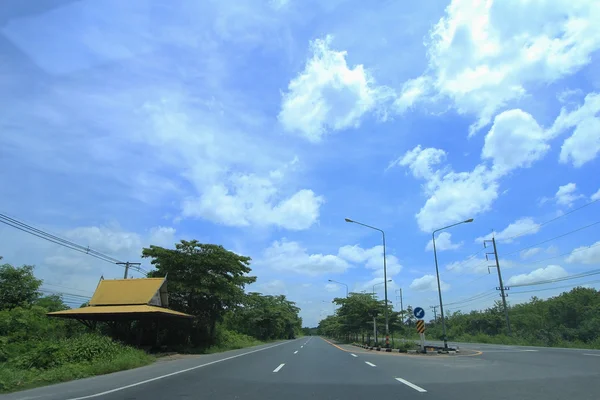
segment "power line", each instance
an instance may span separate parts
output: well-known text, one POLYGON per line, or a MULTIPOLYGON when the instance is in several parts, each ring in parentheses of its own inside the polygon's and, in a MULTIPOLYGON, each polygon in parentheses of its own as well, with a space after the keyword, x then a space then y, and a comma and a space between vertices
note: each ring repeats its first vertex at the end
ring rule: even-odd
POLYGON ((572 210, 559 216, 549 220, 541 223, 534 227, 523 231, 511 237, 502 239, 504 241, 512 240, 513 239, 522 236, 527 233, 533 230, 537 230, 541 227, 545 225, 555 221, 566 216, 582 209, 599 201, 600 201, 600 199, 596 199, 579 207, 572 210))
POLYGON ((520 287, 540 285, 558 282, 586 277, 600 274, 600 269, 596 269, 598 270, 593 270, 577 274, 569 275, 563 277, 527 283, 520 284, 510 285, 510 287, 520 287))
MULTIPOLYGON (((32 226, 8 216, 0 213, 0 222, 19 230, 37 237, 70 249, 96 258, 109 263, 115 264, 122 263, 122 261, 89 248, 78 244, 66 239, 64 239, 36 228, 32 226)), ((133 268, 139 272, 148 274, 148 272, 140 267, 133 268)))
POLYGON ((103 258, 110 262, 119 262, 120 260, 114 258, 78 244, 66 239, 64 239, 31 226, 8 216, 4 214, 0 214, 0 222, 10 225, 16 228, 39 237, 41 235, 43 239, 50 241, 68 248, 75 249, 86 254, 93 255, 103 258))
POLYGON ((51 286, 66 289, 73 290, 85 293, 89 293, 89 291, 87 290, 80 289, 69 287, 64 286, 56 284, 44 282, 43 285, 47 286, 51 286))
MULTIPOLYGON (((465 299, 444 304, 444 305, 448 306, 465 303, 465 302, 469 302, 473 300, 477 300, 490 294, 490 290, 489 290, 485 292, 481 292, 465 299)), ((496 294, 495 289, 493 292, 494 296, 496 294)))
POLYGON ((517 294, 532 293, 536 292, 553 290, 579 286, 585 284, 600 283, 600 280, 594 280, 592 281, 580 282, 575 284, 565 285, 556 287, 540 289, 535 289, 523 291, 519 291, 513 292, 513 294, 517 294))
POLYGON ((51 294, 63 296, 68 296, 74 298, 80 298, 88 300, 92 299, 91 298, 91 296, 87 296, 76 294, 64 292, 57 291, 49 289, 41 288, 40 290, 41 292, 51 294))
POLYGON ((563 253, 558 255, 532 261, 531 262, 521 263, 524 264, 529 265, 536 264, 553 259, 561 257, 566 255, 570 255, 577 252, 584 251, 597 246, 600 246, 600 242, 594 244, 589 246, 585 246, 579 249, 577 249, 563 253))
POLYGON ((533 247, 552 241, 566 236, 580 231, 596 225, 600 224, 600 220, 590 224, 576 229, 549 239, 543 241, 526 247, 520 249, 506 254, 503 256, 508 256, 533 247))

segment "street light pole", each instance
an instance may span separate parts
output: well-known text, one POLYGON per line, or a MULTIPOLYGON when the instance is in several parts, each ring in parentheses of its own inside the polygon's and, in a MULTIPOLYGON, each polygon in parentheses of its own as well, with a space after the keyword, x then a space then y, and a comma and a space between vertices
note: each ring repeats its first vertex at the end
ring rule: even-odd
MULTIPOLYGON (((379 282, 381 283, 377 283, 373 285, 373 291, 372 293, 374 297, 375 294, 375 287, 379 285, 386 283, 384 282, 379 282)), ((386 282, 390 282, 393 280, 391 279, 386 282)))
POLYGON ((472 218, 464 221, 453 224, 433 231, 432 234, 432 238, 434 255, 436 272, 439 298, 440 307, 440 311, 442 322, 444 348, 448 349, 446 328, 445 322, 444 311, 442 299, 441 287, 439 273, 437 256, 435 242, 435 233, 463 223, 469 223, 474 222, 472 218))
POLYGON ((389 337, 388 301, 387 288, 387 276, 386 253, 386 249, 385 232, 378 228, 359 222, 352 220, 348 218, 345 218, 345 222, 358 224, 371 229, 381 232, 383 241, 383 258, 384 274, 385 306, 384 310, 385 316, 385 324, 386 342, 386 346, 388 345, 389 337))
POLYGON ((346 288, 346 299, 348 296, 348 285, 344 283, 340 282, 330 279, 327 280, 330 282, 340 284, 345 286, 346 288))

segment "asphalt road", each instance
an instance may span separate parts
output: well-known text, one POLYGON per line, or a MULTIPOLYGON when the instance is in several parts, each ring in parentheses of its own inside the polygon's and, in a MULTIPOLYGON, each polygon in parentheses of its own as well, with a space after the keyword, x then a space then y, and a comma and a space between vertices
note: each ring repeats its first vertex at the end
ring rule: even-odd
POLYGON ((0 396, 1 400, 26 400, 105 399, 109 400, 208 399, 292 400, 299 399, 362 399, 381 398, 390 399, 485 400, 504 399, 535 400, 568 399, 575 398, 579 400, 600 398, 600 351, 489 345, 461 345, 461 347, 480 347, 480 352, 471 356, 426 356, 371 352, 351 346, 333 345, 318 337, 307 337, 299 339, 230 352, 162 362, 143 368, 0 396))

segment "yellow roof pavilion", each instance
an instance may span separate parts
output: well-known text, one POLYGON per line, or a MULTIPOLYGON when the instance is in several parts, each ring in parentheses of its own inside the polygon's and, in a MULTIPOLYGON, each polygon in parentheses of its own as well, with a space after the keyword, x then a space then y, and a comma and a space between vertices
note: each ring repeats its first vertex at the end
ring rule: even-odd
POLYGON ((168 304, 167 282, 165 278, 120 279, 116 280, 101 280, 87 307, 47 313, 50 317, 72 318, 80 320, 103 321, 108 321, 128 319, 185 318, 192 318, 193 316, 166 308, 168 304))

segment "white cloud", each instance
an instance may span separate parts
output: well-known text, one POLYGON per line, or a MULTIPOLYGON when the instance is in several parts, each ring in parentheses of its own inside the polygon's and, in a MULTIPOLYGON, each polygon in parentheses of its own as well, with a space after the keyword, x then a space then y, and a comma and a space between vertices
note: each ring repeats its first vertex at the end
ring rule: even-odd
POLYGON ((488 273, 488 266, 493 264, 484 258, 470 258, 465 260, 453 262, 446 265, 446 269, 452 272, 459 273, 468 273, 481 274, 488 273))
POLYGON ((571 207, 574 201, 578 199, 584 197, 580 194, 576 194, 576 183, 568 183, 568 184, 560 186, 558 190, 555 195, 556 202, 560 205, 571 207))
MULTIPOLYGON (((383 280, 383 246, 375 246, 368 249, 364 249, 357 245, 348 245, 340 248, 338 253, 339 257, 356 264, 364 264, 366 268, 373 270, 373 275, 377 277, 381 276, 383 280)), ((402 266, 394 255, 386 254, 387 274, 388 279, 399 273, 402 269, 402 266)))
MULTIPOLYGON (((451 238, 451 233, 447 232, 440 232, 436 239, 436 251, 452 250, 457 249, 461 247, 463 243, 462 242, 458 243, 452 243, 451 238)), ((433 250, 433 243, 431 239, 427 244, 425 250, 429 251, 433 250)))
POLYGON ((589 264, 600 264, 600 241, 599 241, 589 246, 582 246, 577 248, 572 251, 570 255, 566 258, 566 262, 570 263, 589 264))
POLYGON ((429 197, 422 208, 416 215, 418 224, 422 231, 429 232, 448 224, 474 217, 481 213, 490 209, 493 202, 498 196, 498 184, 493 175, 484 165, 477 165, 472 172, 456 172, 452 171, 431 180, 427 183, 427 193, 429 197))
POLYGON ((593 201, 598 200, 600 199, 600 189, 589 198, 593 201))
POLYGON ((302 230, 307 229, 318 221, 321 205, 324 201, 323 196, 318 196, 311 190, 303 189, 286 198, 275 200, 279 197, 277 187, 270 178, 262 178, 252 175, 239 175, 231 179, 232 187, 231 191, 225 184, 216 184, 209 188, 198 198, 185 200, 183 204, 183 217, 202 217, 214 222, 230 226, 247 226, 251 225, 262 226, 276 225, 291 230, 302 230))
POLYGON ((556 135, 573 128, 573 132, 571 136, 565 140, 562 146, 559 161, 563 163, 571 162, 573 166, 579 167, 592 160, 597 156, 600 151, 600 119, 598 115, 600 112, 600 93, 590 93, 585 97, 584 104, 578 108, 570 112, 563 108, 549 131, 551 135, 556 135))
POLYGON ((510 285, 520 285, 529 284, 533 282, 554 279, 563 277, 569 274, 561 266, 557 265, 549 265, 545 268, 540 268, 533 271, 527 274, 514 275, 508 279, 507 284, 510 285))
MULTIPOLYGON (((477 274, 486 274, 493 273, 495 266, 493 255, 487 260, 484 258, 469 258, 465 260, 452 262, 446 265, 446 269, 452 272, 464 274, 466 273, 477 274)), ((517 266, 515 262, 505 259, 500 259, 501 269, 508 269, 517 266)))
POLYGON ((433 148, 422 149, 421 145, 419 145, 407 152, 402 156, 389 164, 388 168, 398 165, 399 166, 407 166, 411 171, 415 178, 428 179, 434 175, 433 167, 439 164, 444 160, 446 153, 444 150, 433 148))
POLYGON ((493 235, 498 242, 510 243, 514 240, 512 238, 517 235, 522 236, 534 234, 538 232, 540 228, 540 224, 536 223, 533 219, 529 217, 525 217, 517 220, 514 222, 508 225, 505 229, 498 233, 495 232, 487 235, 484 237, 479 237, 474 241, 478 243, 484 240, 491 240, 493 235))
POLYGON ((336 255, 314 254, 310 254, 298 242, 283 240, 273 242, 271 246, 264 251, 263 257, 258 263, 264 264, 275 270, 287 271, 312 276, 331 274, 337 274, 345 272, 350 266, 347 261, 336 255))
POLYGON ((263 283, 259 282, 249 285, 247 289, 248 292, 258 292, 267 295, 274 295, 287 294, 287 286, 285 282, 279 279, 275 279, 263 283))
POLYGON ((445 155, 444 150, 432 148, 422 149, 420 145, 407 152, 396 161, 392 162, 391 166, 395 165, 408 166, 414 176, 425 180, 424 191, 428 198, 424 205, 416 215, 417 221, 421 230, 425 232, 429 232, 448 224, 474 217, 482 212, 489 210, 493 202, 498 196, 498 175, 483 165, 477 165, 471 172, 456 172, 447 167, 442 167, 434 171, 432 167, 440 162, 445 155))
POLYGON ((393 105, 397 112, 402 113, 412 108, 418 100, 424 96, 429 89, 431 83, 429 82, 428 78, 424 76, 409 80, 404 83, 399 96, 395 101, 393 105))
MULTIPOLYGON (((420 278, 414 279, 410 285, 410 289, 417 291, 433 291, 437 292, 438 290, 436 277, 434 275, 426 274, 420 278)), ((450 287, 450 285, 441 280, 440 281, 440 286, 442 291, 447 291, 450 287)))
POLYGON ((70 239, 79 244, 88 246, 94 250, 111 254, 115 254, 133 250, 138 250, 141 256, 142 240, 138 233, 122 231, 117 225, 113 226, 104 226, 100 227, 96 226, 82 227, 75 228, 65 232, 65 236, 70 239))
POLYGON ((586 2, 559 0, 550 3, 538 1, 503 0, 491 1, 453 0, 446 9, 446 13, 431 31, 428 43, 429 66, 425 74, 431 81, 432 90, 450 99, 459 113, 478 115, 478 120, 471 128, 471 134, 489 123, 495 112, 510 102, 526 96, 528 85, 552 82, 571 74, 590 62, 592 53, 600 48, 600 26, 594 22, 600 19, 600 9, 594 1, 586 2))
POLYGON ((176 241, 175 236, 176 232, 175 228, 169 227, 164 227, 161 226, 150 229, 149 243, 152 245, 164 247, 173 247, 176 241))
POLYGON ((521 251, 520 254, 520 255, 522 259, 526 259, 530 258, 535 255, 541 252, 542 250, 543 249, 536 247, 534 247, 529 249, 521 251))
POLYGON ((482 159, 492 159, 493 167, 498 173, 503 174, 515 169, 529 167, 535 161, 543 157, 550 147, 546 142, 547 138, 543 130, 531 115, 518 109, 503 112, 495 117, 493 125, 485 138, 485 143, 482 152, 482 159))
POLYGON ((390 96, 389 89, 376 86, 372 78, 362 65, 357 65, 350 69, 346 63, 346 51, 338 51, 330 49, 332 37, 328 36, 323 39, 318 39, 311 42, 312 58, 307 61, 305 68, 300 74, 289 83, 288 92, 283 96, 279 120, 287 131, 297 131, 312 142, 318 142, 329 130, 340 130, 358 127, 363 116, 370 111, 374 111, 381 102, 390 96))

